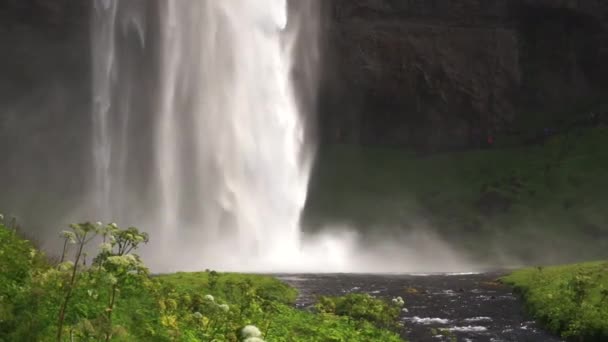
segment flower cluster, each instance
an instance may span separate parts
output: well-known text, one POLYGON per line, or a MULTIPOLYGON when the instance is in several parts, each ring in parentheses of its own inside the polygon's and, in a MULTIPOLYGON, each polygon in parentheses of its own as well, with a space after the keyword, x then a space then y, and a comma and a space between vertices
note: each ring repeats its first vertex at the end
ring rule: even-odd
POLYGON ((99 248, 102 253, 111 253, 113 248, 113 247, 111 243, 104 243, 100 244, 99 248))
POLYGON ((392 304, 399 307, 403 307, 405 304, 404 300, 402 299, 403 298, 399 296, 392 299, 392 304))
POLYGON ((68 240, 69 243, 75 244, 76 242, 76 235, 74 232, 70 231, 62 231, 60 235, 61 235, 62 238, 68 240))
POLYGON ((215 298, 212 295, 208 294, 204 296, 204 298, 205 300, 216 305, 216 307, 220 309, 224 312, 228 312, 230 309, 229 305, 227 304, 220 304, 215 302, 215 298))
POLYGON ((251 325, 249 325, 244 327, 241 331, 241 335, 243 339, 244 342, 264 342, 261 331, 255 326, 251 325))

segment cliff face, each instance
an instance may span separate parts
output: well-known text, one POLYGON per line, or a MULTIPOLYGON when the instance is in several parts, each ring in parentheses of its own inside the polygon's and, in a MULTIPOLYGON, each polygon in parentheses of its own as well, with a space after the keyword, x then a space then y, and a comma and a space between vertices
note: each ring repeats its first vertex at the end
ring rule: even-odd
MULTIPOLYGON (((327 18, 323 30, 325 64, 321 77, 319 104, 319 122, 323 141, 406 146, 426 151, 477 146, 490 135, 498 135, 532 125, 550 125, 557 114, 569 115, 586 110, 585 106, 608 92, 608 1, 600 0, 320 0, 327 18)), ((2 113, 2 136, 13 140, 16 122, 20 121, 21 131, 28 131, 27 120, 38 121, 34 129, 48 127, 51 122, 71 123, 80 128, 87 124, 90 99, 89 84, 89 1, 57 0, 5 0, 0 3, 0 42, 3 53, 0 57, 0 102, 2 113), (37 113, 23 117, 28 111, 37 113)), ((57 128, 56 135, 65 134, 57 128)))
POLYGON ((608 70, 603 61, 608 60, 608 3, 597 0, 564 1, 532 0, 435 0, 431 1, 351 0, 333 0, 327 32, 327 63, 321 96, 321 127, 325 141, 408 146, 424 151, 459 148, 480 145, 488 136, 516 130, 519 122, 525 122, 533 113, 548 125, 557 112, 566 108, 575 109, 581 102, 590 101, 608 88, 608 70))
POLYGON ((14 91, 20 90, 20 86, 37 86, 47 80, 83 79, 87 77, 89 36, 88 9, 87 1, 53 0, 3 0, 0 4, 0 42, 3 52, 0 58, 3 75, 0 84, 5 85, 9 84, 14 91))
POLYGON ((87 164, 90 136, 89 129, 90 125, 89 38, 88 1, 58 0, 1 0, 0 5, 0 151, 3 160, 0 177, 4 185, 4 195, 0 197, 0 205, 5 213, 16 212, 32 212, 43 217, 42 211, 53 211, 49 204, 58 204, 57 195, 52 201, 44 202, 46 194, 59 194, 62 199, 82 189, 85 185, 83 169, 87 164), (23 210, 17 210, 18 206, 28 208, 23 210))

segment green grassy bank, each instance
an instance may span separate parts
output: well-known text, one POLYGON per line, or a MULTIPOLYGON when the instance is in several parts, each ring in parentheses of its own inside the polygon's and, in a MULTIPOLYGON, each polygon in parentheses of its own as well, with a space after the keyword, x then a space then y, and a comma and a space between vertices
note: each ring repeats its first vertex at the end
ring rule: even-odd
POLYGON ((522 296, 531 315, 552 332, 572 341, 608 341, 608 262, 604 261, 553 267, 522 269, 502 279, 506 283, 514 286, 516 291, 522 296))
POLYGON ((386 324, 387 319, 396 319, 391 303, 366 297, 356 299, 367 304, 373 302, 369 310, 360 304, 357 311, 342 311, 320 310, 316 313, 296 310, 293 305, 297 295, 296 290, 271 277, 240 274, 221 274, 212 271, 151 276, 140 258, 132 252, 147 241, 147 235, 133 228, 122 229, 114 225, 87 224, 76 225, 61 234, 65 242, 62 260, 52 263, 28 241, 21 238, 12 230, 0 224, 0 341, 182 341, 186 342, 207 341, 244 341, 248 342, 273 341, 402 341, 386 324), (83 245, 90 255, 80 252, 83 245))
POLYGON ((322 148, 311 186, 305 219, 308 226, 314 229, 330 223, 347 223, 373 233, 382 229, 408 230, 417 227, 432 228, 454 244, 483 257, 491 257, 501 248, 513 255, 536 262, 551 262, 557 260, 581 260, 608 256, 608 157, 608 128, 578 129, 550 137, 542 144, 509 148, 496 148, 420 156, 400 149, 341 146, 326 146, 322 148))

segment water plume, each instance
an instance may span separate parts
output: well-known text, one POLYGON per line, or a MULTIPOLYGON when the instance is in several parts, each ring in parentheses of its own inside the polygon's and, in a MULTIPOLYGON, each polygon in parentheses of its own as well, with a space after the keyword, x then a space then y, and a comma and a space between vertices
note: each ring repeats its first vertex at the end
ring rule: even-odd
POLYGON ((175 254, 189 255, 189 263, 207 267, 244 268, 250 260, 272 260, 285 257, 300 250, 299 219, 305 202, 312 155, 306 147, 305 115, 300 112, 292 80, 294 39, 293 29, 288 27, 289 14, 287 0, 228 0, 224 1, 172 0, 155 2, 157 17, 155 32, 149 32, 145 22, 150 4, 141 1, 95 0, 93 12, 93 107, 95 179, 92 191, 97 213, 106 219, 125 221, 151 231, 156 239, 154 262, 160 268, 179 268, 185 260, 175 254), (156 75, 156 85, 143 95, 140 88, 146 86, 135 71, 142 67, 132 65, 137 53, 134 44, 139 44, 146 54, 157 54, 157 63, 146 70, 156 75), (150 131, 138 133, 136 116, 145 116, 151 124, 150 131), (149 113, 138 112, 137 101, 151 103, 149 113), (144 181, 132 181, 145 164, 144 181), (136 142, 148 134, 148 144, 136 142), (145 46, 151 40, 157 49, 145 46), (131 153, 142 154, 149 158, 139 158, 131 153), (135 96, 138 89, 145 99, 135 96))
POLYGON ((305 203, 314 150, 308 125, 314 102, 319 54, 319 1, 257 0, 171 0, 157 1, 95 0, 93 10, 93 71, 94 185, 91 190, 96 216, 106 220, 116 220, 121 225, 135 225, 151 233, 153 244, 143 252, 153 270, 159 272, 212 268, 227 271, 287 272, 383 272, 405 270, 413 265, 395 257, 403 255, 403 246, 382 246, 366 250, 355 233, 323 234, 304 239, 301 232, 300 218, 305 203))

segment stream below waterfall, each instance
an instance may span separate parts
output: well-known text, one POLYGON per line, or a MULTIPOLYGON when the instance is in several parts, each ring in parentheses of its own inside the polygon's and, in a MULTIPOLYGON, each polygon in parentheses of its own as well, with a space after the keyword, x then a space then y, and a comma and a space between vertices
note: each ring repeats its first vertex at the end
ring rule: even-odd
POLYGON ((559 341, 561 340, 540 329, 537 323, 526 317, 522 303, 510 288, 501 284, 495 280, 503 274, 496 272, 476 274, 365 275, 361 274, 303 274, 275 275, 280 279, 298 289, 300 293, 297 303, 298 307, 305 308, 313 304, 317 295, 342 295, 355 292, 369 294, 373 296, 389 298, 400 296, 404 298, 406 310, 402 311, 401 320, 406 324, 402 336, 411 342, 440 341, 509 341, 526 342, 559 341))

